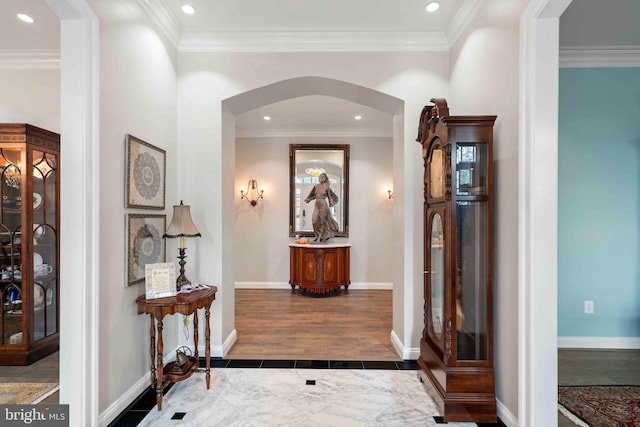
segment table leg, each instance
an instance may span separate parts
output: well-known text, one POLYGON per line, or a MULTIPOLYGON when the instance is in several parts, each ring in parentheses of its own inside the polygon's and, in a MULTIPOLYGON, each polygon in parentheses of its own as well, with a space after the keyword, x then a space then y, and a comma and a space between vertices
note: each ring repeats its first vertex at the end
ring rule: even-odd
POLYGON ((206 374, 206 386, 208 390, 210 387, 210 307, 205 307, 205 317, 206 321, 205 334, 205 362, 206 366, 205 370, 206 374))
POLYGON ((153 315, 150 315, 150 355, 151 365, 150 367, 151 375, 150 379, 151 383, 151 388, 154 389, 156 384, 156 375, 155 356, 156 352, 155 335, 155 328, 154 319, 153 315))
POLYGON ((157 335, 158 339, 157 352, 157 361, 156 365, 157 369, 156 394, 156 399, 159 412, 162 407, 162 401, 164 384, 163 375, 163 340, 162 336, 163 330, 163 322, 161 318, 157 322, 157 335))
POLYGON ((199 342, 198 341, 199 339, 198 334, 199 336, 198 325, 198 313, 196 308, 193 313, 194 336, 194 347, 195 345, 194 354, 196 359, 198 359, 198 346, 199 342))

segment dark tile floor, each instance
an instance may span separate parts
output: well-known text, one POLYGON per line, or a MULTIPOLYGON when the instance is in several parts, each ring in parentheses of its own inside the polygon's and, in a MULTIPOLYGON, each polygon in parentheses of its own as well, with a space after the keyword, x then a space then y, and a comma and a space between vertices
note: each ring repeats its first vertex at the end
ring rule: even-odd
MULTIPOLYGON (((267 369, 271 368, 298 369, 365 369, 388 370, 417 370, 416 361, 411 360, 399 361, 340 361, 318 360, 253 360, 210 358, 210 368, 254 368, 267 369)), ((155 392, 149 388, 144 392, 124 411, 111 423, 108 427, 133 427, 138 425, 156 404, 155 392)), ((497 424, 478 424, 479 427, 505 427, 500 420, 497 424)), ((205 359, 200 357, 200 367, 204 369, 205 359)), ((166 394, 173 384, 163 390, 166 394)))

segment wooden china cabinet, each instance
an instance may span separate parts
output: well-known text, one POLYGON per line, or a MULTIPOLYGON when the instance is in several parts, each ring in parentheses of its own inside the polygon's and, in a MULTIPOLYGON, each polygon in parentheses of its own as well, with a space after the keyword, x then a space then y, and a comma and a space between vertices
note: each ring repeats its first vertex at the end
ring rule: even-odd
POLYGON ((0 318, 0 365, 27 365, 58 350, 59 346, 59 189, 60 138, 58 134, 26 124, 0 124, 0 297, 2 308, 0 318))
POLYGON ((420 120, 418 142, 422 144, 425 169, 424 176, 424 327, 421 338, 418 374, 427 391, 437 403, 445 421, 480 422, 496 422, 496 406, 493 361, 493 292, 492 277, 493 255, 493 126, 497 116, 451 116, 445 99, 431 99, 433 106, 424 107, 420 120))

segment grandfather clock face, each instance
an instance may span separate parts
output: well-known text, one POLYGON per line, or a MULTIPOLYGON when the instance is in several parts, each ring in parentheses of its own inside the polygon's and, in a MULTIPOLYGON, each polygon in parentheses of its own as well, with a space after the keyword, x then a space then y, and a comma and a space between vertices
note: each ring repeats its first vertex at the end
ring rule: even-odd
POLYGON ((441 198, 444 194, 444 183, 443 179, 444 163, 444 155, 442 147, 438 146, 432 151, 431 160, 429 166, 429 182, 430 196, 433 198, 441 198))

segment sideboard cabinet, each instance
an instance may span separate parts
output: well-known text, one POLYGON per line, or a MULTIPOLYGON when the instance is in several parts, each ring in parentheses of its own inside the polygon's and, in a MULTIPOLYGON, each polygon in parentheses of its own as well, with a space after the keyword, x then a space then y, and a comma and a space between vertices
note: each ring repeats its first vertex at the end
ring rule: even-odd
POLYGON ((335 291, 340 294, 340 287, 344 285, 345 291, 350 284, 350 244, 326 243, 328 244, 290 244, 290 278, 289 282, 293 291, 297 285, 301 294, 305 291, 316 294, 323 294, 335 291))
POLYGON ((60 138, 58 134, 26 124, 0 124, 0 300, 2 305, 0 316, 0 365, 27 365, 59 349, 59 297, 60 293, 59 274, 59 194, 60 138))
POLYGON ((445 99, 430 99, 434 105, 423 108, 417 141, 421 143, 425 169, 423 182, 424 190, 424 327, 420 343, 419 376, 428 392, 438 404, 445 421, 496 423, 496 401, 494 389, 493 348, 493 292, 492 277, 493 255, 493 125, 497 116, 451 116, 445 99))

